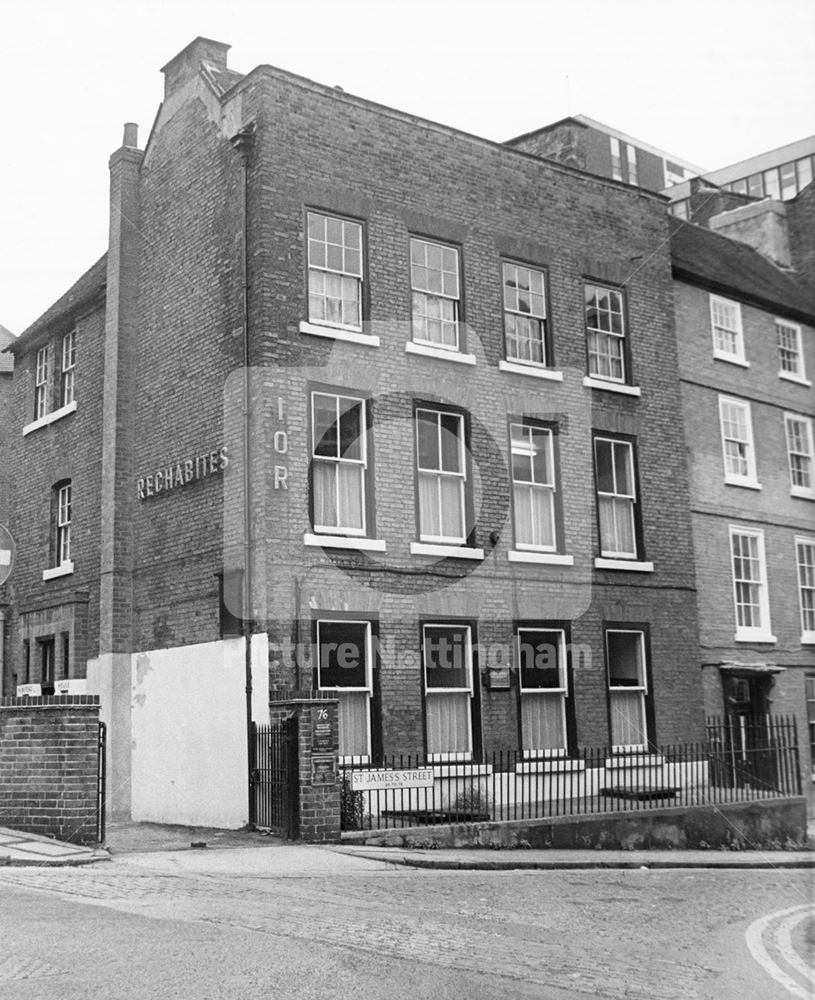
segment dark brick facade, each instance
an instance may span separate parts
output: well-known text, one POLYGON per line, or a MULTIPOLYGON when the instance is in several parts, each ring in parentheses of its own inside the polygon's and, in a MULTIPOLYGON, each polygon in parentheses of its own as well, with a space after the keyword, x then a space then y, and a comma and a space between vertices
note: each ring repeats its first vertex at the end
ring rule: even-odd
MULTIPOLYGON (((690 478, 702 665, 706 711, 715 714, 734 710, 727 685, 729 677, 750 677, 750 667, 769 672, 752 675, 767 695, 766 709, 797 718, 804 789, 812 801, 810 752, 804 678, 815 673, 815 646, 803 642, 795 538, 814 538, 812 500, 792 495, 784 419, 786 412, 814 418, 811 384, 780 378, 774 313, 741 302, 744 351, 749 367, 713 359, 709 290, 680 280, 675 285, 677 327, 690 478), (771 641, 737 641, 729 526, 763 531, 771 641), (719 404, 721 394, 750 404, 758 489, 725 484, 719 404)), ((800 324, 804 368, 809 377, 815 368, 815 327, 800 324)))
POLYGON ((199 40, 166 68, 166 97, 144 154, 126 145, 111 158, 113 211, 104 308, 91 296, 82 315, 67 311, 25 336, 17 357, 14 473, 20 487, 17 523, 26 543, 15 585, 6 691, 21 682, 23 642, 66 629, 71 633, 69 676, 83 676, 85 659, 123 653, 122 693, 130 697, 127 652, 194 645, 220 638, 218 573, 243 566, 242 388, 244 296, 249 310, 252 626, 270 635, 270 685, 280 693, 311 692, 315 679, 310 644, 314 619, 340 614, 370 621, 382 643, 372 689, 374 743, 383 753, 422 752, 426 744, 420 642, 423 621, 468 622, 481 651, 475 675, 475 740, 486 752, 519 746, 519 692, 515 673, 507 690, 489 686, 490 649, 509 660, 516 623, 566 622, 573 647, 569 693, 573 745, 607 745, 610 740, 604 629, 608 623, 642 629, 648 639, 650 741, 697 740, 702 730, 694 565, 677 363, 666 209, 659 197, 397 112, 265 66, 236 82, 225 69, 225 47, 199 40), (387 544, 384 554, 309 545, 309 391, 314 385, 368 395, 372 417, 372 540, 387 544), (433 558, 410 552, 417 536, 413 409, 416 403, 456 405, 468 416, 474 548, 484 549, 484 559, 433 558), (299 328, 307 320, 305 214, 310 208, 360 221, 365 237, 365 330, 380 346, 313 336, 299 328), (557 424, 562 548, 574 565, 513 562, 508 421, 528 416, 557 424), (410 331, 409 238, 413 235, 456 245, 461 265, 464 334, 474 365, 406 352, 410 331), (599 552, 592 458, 592 432, 616 435, 636 443, 641 561, 654 571, 594 567, 599 552), (501 263, 508 258, 545 270, 556 381, 498 369, 504 357, 501 263), (630 392, 620 393, 587 384, 584 281, 624 288, 630 392), (77 327, 77 411, 22 438, 33 397, 32 367, 40 341, 61 337, 69 321, 77 327), (73 574, 43 581, 51 535, 46 507, 53 484, 69 477, 74 485, 73 574), (156 492, 156 476, 224 449, 229 461, 156 492), (255 136, 246 174, 231 138, 251 122, 255 136), (248 265, 246 288, 242 273, 244 234, 248 265), (204 57, 217 69, 198 72, 204 57))
POLYGON ((9 698, 0 700, 0 825, 52 837, 69 843, 92 844, 97 841, 97 795, 99 720, 99 699, 88 696, 26 699, 9 698))

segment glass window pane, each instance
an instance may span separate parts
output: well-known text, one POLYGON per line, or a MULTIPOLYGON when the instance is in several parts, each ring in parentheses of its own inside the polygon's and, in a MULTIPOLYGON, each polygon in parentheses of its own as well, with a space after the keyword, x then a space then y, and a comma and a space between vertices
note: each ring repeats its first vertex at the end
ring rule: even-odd
POLYGON ((462 460, 460 444, 461 436, 461 417, 455 414, 441 413, 441 437, 442 459, 441 467, 444 471, 453 472, 462 472, 462 460))
POLYGON ((440 468, 440 463, 438 421, 438 414, 429 411, 419 410, 417 414, 418 448, 419 466, 424 469, 431 469, 436 470, 440 468))
POLYGON ((563 652, 563 633, 558 630, 531 630, 523 629, 518 632, 520 679, 522 689, 560 689, 564 686, 565 676, 565 665, 561 663, 563 652))
POLYGON ((609 682, 610 687, 617 687, 644 686, 644 664, 642 658, 642 632, 608 631, 606 635, 608 660, 609 682))
POLYGON ((317 658, 319 678, 319 687, 324 688, 346 687, 366 688, 368 684, 367 660, 368 654, 367 640, 369 627, 367 623, 343 621, 333 622, 320 620, 317 624, 317 658))
POLYGON ((595 439, 595 448, 596 468, 598 491, 606 493, 615 493, 615 487, 612 453, 613 442, 602 439, 595 439))
POLYGON ((468 627, 453 625, 429 625, 424 627, 424 657, 425 683, 427 688, 457 688, 469 691, 471 686, 470 663, 470 633, 468 627))
POLYGON ((318 393, 313 393, 313 415, 314 455, 328 457, 338 457, 337 416, 337 397, 318 393))

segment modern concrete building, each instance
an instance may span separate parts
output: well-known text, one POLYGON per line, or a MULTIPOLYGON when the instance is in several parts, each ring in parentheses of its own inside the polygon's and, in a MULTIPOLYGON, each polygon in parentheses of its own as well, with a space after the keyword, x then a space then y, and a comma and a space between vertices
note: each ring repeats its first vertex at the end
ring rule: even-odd
MULTIPOLYGON (((800 140, 712 171, 699 171, 699 179, 708 191, 718 189, 754 200, 769 199, 782 202, 792 201, 812 182, 815 163, 815 135, 800 140)), ((671 202, 671 212, 679 218, 699 221, 694 213, 695 206, 692 197, 697 189, 690 178, 671 185, 666 183, 664 192, 671 202)))
POLYGON ((577 167, 598 175, 657 192, 675 185, 681 185, 691 178, 703 173, 704 169, 583 115, 569 117, 507 141, 508 146, 577 167))
POLYGON ((270 695, 330 695, 339 701, 339 761, 378 763, 389 753, 418 753, 429 766, 481 761, 492 750, 513 751, 528 773, 564 771, 579 747, 603 747, 635 757, 658 744, 701 738, 703 725, 690 503, 675 335, 668 218, 663 197, 538 156, 526 144, 491 143, 265 65, 243 76, 227 68, 227 45, 199 37, 164 67, 165 96, 144 149, 132 124, 111 159, 110 239, 106 254, 16 342, 12 429, 15 532, 22 541, 12 589, 4 691, 27 683, 99 693, 108 727, 113 810, 144 820, 237 826, 247 821, 248 721, 267 719, 270 695))

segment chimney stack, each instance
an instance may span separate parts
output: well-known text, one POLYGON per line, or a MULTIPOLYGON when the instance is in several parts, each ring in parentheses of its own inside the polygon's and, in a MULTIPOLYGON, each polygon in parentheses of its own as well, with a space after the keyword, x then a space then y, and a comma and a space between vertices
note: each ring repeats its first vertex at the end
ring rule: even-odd
POLYGON ((230 45, 199 36, 163 67, 161 71, 165 77, 165 99, 181 86, 200 72, 201 64, 206 63, 216 70, 227 70, 227 55, 230 45))

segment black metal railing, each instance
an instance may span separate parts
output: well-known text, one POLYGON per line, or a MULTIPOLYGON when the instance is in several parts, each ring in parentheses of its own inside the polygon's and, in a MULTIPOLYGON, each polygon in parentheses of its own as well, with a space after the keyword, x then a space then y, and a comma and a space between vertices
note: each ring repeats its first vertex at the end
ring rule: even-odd
POLYGON ((97 785, 97 824, 96 839, 99 844, 104 844, 106 831, 106 762, 107 738, 107 728, 105 723, 100 720, 98 731, 97 785))
POLYGON ((255 768, 252 779, 255 808, 254 825, 259 828, 272 829, 289 839, 296 839, 299 831, 298 728, 296 717, 292 716, 282 722, 274 724, 253 724, 252 728, 256 744, 255 768))
POLYGON ((547 818, 756 800, 801 794, 795 719, 767 716, 750 719, 708 719, 705 741, 630 748, 584 748, 575 753, 532 756, 522 751, 497 751, 472 761, 429 761, 425 755, 393 755, 376 764, 341 766, 341 818, 343 830, 396 828, 450 823, 547 818))

